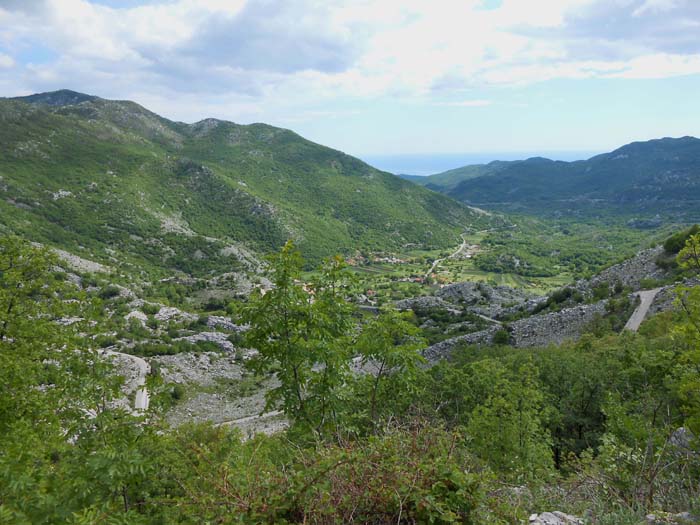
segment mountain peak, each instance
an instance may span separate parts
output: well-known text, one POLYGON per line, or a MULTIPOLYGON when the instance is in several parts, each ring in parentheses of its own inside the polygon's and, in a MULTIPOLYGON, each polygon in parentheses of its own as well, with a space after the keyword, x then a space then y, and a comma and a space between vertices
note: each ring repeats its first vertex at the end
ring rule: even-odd
POLYGON ((34 104, 41 104, 58 107, 79 104, 83 102, 97 100, 99 97, 65 89, 60 90, 34 94, 27 96, 19 97, 15 97, 14 100, 18 100, 24 102, 34 104))

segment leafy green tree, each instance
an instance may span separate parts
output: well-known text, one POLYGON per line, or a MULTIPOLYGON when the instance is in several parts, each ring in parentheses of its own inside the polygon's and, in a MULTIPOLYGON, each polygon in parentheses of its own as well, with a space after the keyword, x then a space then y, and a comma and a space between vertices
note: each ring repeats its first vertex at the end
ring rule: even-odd
POLYGON ((686 241, 684 246, 678 254, 677 259, 678 265, 682 268, 696 271, 700 271, 700 233, 690 236, 686 241))
POLYGON ((362 365, 370 373, 360 376, 356 383, 356 395, 365 402, 358 415, 367 419, 374 427, 380 418, 389 415, 396 415, 400 410, 398 405, 402 402, 410 404, 410 400, 416 395, 417 377, 424 359, 419 352, 426 344, 424 339, 420 337, 420 330, 413 324, 408 321, 408 314, 402 314, 392 310, 387 310, 364 325, 355 345, 355 350, 361 358, 362 365))
POLYGON ((274 371, 281 385, 268 392, 267 409, 279 406, 298 425, 320 436, 326 431, 336 429, 338 411, 342 404, 343 388, 348 381, 350 352, 349 337, 352 325, 351 308, 344 298, 347 283, 342 258, 333 258, 327 261, 314 281, 306 284, 301 281, 302 258, 290 240, 279 253, 270 259, 273 288, 265 292, 259 290, 252 295, 242 314, 242 319, 251 326, 245 336, 245 345, 258 350, 259 354, 250 361, 250 367, 257 373, 274 371))
POLYGON ((682 307, 684 314, 683 321, 675 327, 674 334, 683 343, 683 350, 676 368, 678 391, 686 416, 686 423, 696 436, 700 436, 700 287, 681 287, 677 290, 678 302, 682 307))
POLYGON ((70 521, 72 514, 98 509, 103 513, 117 509, 130 513, 139 481, 144 478, 146 461, 136 450, 140 437, 146 430, 129 414, 113 407, 111 402, 118 393, 120 381, 109 365, 87 346, 90 319, 96 315, 91 304, 68 282, 56 277, 57 258, 46 250, 36 248, 17 238, 0 238, 0 309, 3 313, 0 331, 0 506, 3 512, 11 513, 16 523, 61 523, 70 521))
POLYGON ((537 371, 531 363, 521 366, 514 380, 507 379, 501 373, 499 383, 494 384, 491 394, 484 403, 477 406, 471 414, 467 428, 475 452, 484 459, 495 469, 515 478, 534 479, 541 479, 551 473, 552 467, 551 439, 543 424, 544 397, 540 386, 537 381, 537 371))

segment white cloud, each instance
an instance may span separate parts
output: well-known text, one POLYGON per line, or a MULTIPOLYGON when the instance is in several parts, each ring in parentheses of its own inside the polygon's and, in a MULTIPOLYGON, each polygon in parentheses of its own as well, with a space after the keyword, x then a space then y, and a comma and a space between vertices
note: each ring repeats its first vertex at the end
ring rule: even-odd
POLYGON ((646 0, 642 5, 638 7, 633 11, 632 16, 638 17, 648 13, 656 13, 668 11, 677 7, 682 3, 678 0, 646 0))
POLYGON ((492 101, 483 99, 475 99, 473 100, 467 100, 452 102, 448 102, 440 103, 439 105, 455 107, 484 107, 492 105, 492 101))
POLYGON ((14 59, 10 56, 3 53, 0 53, 0 69, 5 68, 12 68, 15 64, 15 63, 14 59))
POLYGON ((684 0, 504 0, 498 9, 483 10, 481 0, 443 0, 439 2, 378 0, 163 0, 139 7, 115 9, 80 0, 3 0, 0 4, 0 67, 11 68, 20 52, 39 45, 57 54, 57 59, 37 64, 20 64, 10 72, 0 72, 0 85, 18 92, 69 87, 106 96, 135 98, 164 113, 182 118, 196 117, 193 107, 207 108, 213 114, 261 118, 277 110, 294 119, 293 113, 312 115, 323 101, 405 97, 466 107, 483 107, 490 103, 487 99, 459 100, 474 89, 524 84, 559 78, 660 78, 698 73, 700 1, 684 0))
POLYGON ((609 74, 608 76, 617 78, 638 79, 657 79, 683 75, 700 74, 700 56, 678 56, 663 54, 657 54, 653 55, 648 55, 636 58, 626 63, 619 64, 619 71, 609 74))

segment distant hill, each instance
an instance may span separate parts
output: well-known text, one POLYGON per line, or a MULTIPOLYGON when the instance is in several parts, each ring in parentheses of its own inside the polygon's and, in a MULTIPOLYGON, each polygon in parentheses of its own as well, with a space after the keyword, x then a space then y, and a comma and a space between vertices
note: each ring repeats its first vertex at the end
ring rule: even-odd
POLYGON ((505 211, 531 213, 537 215, 566 214, 625 214, 645 216, 663 215, 683 220, 700 220, 700 140, 693 137, 677 138, 666 138, 629 144, 612 152, 575 162, 554 161, 538 157, 520 161, 498 163, 496 169, 486 170, 484 166, 470 166, 429 177, 424 185, 442 192, 470 205, 505 211), (481 169, 484 174, 475 176, 481 169))
POLYGON ((98 99, 98 97, 84 94, 69 90, 65 89, 52 92, 41 93, 20 97, 15 97, 14 100, 34 104, 44 104, 50 106, 60 106, 73 105, 88 101, 93 101, 98 99))
POLYGON ((212 119, 190 124, 169 121, 130 101, 114 101, 65 90, 11 99, 0 99, 0 233, 15 233, 107 262, 127 259, 134 268, 196 272, 219 271, 236 263, 232 246, 243 246, 262 254, 275 249, 292 237, 312 261, 336 253, 350 253, 357 249, 389 250, 412 244, 428 247, 453 246, 461 229, 488 221, 452 199, 418 187, 341 152, 308 141, 293 132, 263 124, 243 125, 212 119))
POLYGON ((433 190, 446 193, 454 188, 462 181, 484 176, 491 175, 499 172, 511 163, 510 161, 493 161, 487 164, 478 164, 466 166, 427 176, 403 175, 399 175, 400 177, 433 190))

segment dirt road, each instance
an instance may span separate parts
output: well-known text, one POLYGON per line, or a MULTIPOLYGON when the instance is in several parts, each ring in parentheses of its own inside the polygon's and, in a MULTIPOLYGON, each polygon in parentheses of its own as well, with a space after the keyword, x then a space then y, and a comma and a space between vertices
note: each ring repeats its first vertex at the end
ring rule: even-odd
POLYGON ((644 319, 655 297, 662 288, 656 288, 651 290, 640 291, 635 294, 640 298, 640 303, 627 322, 624 329, 636 332, 644 319))

